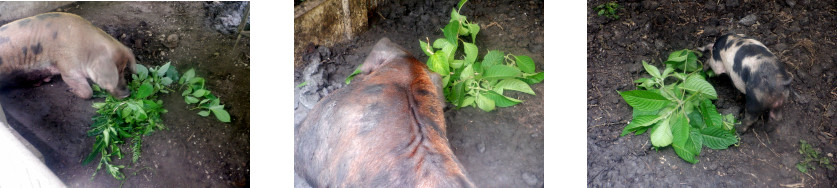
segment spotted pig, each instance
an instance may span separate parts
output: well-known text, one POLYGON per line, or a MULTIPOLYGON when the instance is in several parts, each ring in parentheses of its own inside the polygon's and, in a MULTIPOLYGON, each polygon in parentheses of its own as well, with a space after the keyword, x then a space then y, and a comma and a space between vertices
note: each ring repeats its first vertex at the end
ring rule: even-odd
POLYGON ((737 89, 746 95, 746 105, 742 131, 746 131, 755 120, 765 111, 769 111, 769 118, 772 120, 781 120, 780 108, 787 100, 789 93, 789 84, 792 79, 786 71, 783 63, 779 61, 777 57, 760 42, 749 37, 739 34, 727 34, 720 37, 713 43, 706 45, 698 50, 711 50, 708 64, 716 74, 720 74, 727 73, 737 89))
POLYGON ((426 66, 387 38, 380 39, 361 67, 362 73, 356 77, 351 84, 334 92, 316 104, 307 117, 295 130, 295 171, 313 187, 474 187, 465 170, 452 151, 446 136, 446 127, 443 111, 443 102, 440 76, 428 70, 426 66))
POLYGON ((44 81, 49 81, 50 77, 59 74, 71 89, 72 93, 83 99, 89 99, 92 95, 92 90, 86 79, 91 80, 118 98, 123 98, 131 94, 122 73, 127 66, 133 71, 135 63, 135 58, 131 50, 100 29, 94 26, 88 21, 74 14, 53 12, 38 15, 14 21, 0 27, 0 82, 9 82, 19 76, 32 77, 42 77, 44 81))

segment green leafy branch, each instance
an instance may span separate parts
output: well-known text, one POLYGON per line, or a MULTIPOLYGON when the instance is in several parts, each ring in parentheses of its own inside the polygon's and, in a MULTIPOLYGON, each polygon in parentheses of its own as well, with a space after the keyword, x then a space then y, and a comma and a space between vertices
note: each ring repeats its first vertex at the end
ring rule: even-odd
POLYGON ((734 144, 738 143, 739 139, 735 132, 734 125, 739 122, 730 114, 722 117, 711 100, 717 100, 717 94, 713 86, 704 79, 706 75, 702 70, 702 65, 697 62, 695 51, 685 49, 671 53, 665 63, 666 67, 661 73, 659 69, 643 61, 643 67, 652 76, 648 78, 640 78, 634 81, 639 89, 630 91, 618 92, 622 97, 633 109, 633 120, 623 129, 622 136, 632 133, 638 135, 648 131, 652 145, 656 148, 665 147, 671 145, 679 157, 691 163, 698 163, 697 157, 704 145, 712 149, 725 149, 734 144))
POLYGON ((202 110, 198 114, 205 117, 211 113, 214 114, 217 119, 222 122, 230 122, 230 114, 224 109, 224 105, 220 105, 220 99, 212 94, 211 91, 205 88, 205 78, 195 76, 195 72, 194 69, 190 69, 180 78, 179 82, 183 91, 182 95, 187 104, 193 104, 197 103, 197 106, 189 110, 200 109, 202 110))
POLYGON ((482 61, 478 61, 478 47, 474 44, 476 37, 480 30, 480 26, 467 20, 467 17, 459 13, 466 0, 461 0, 455 9, 451 10, 451 17, 449 22, 442 30, 444 38, 438 38, 431 44, 429 40, 419 42, 421 50, 429 57, 427 64, 430 70, 441 75, 446 100, 457 106, 457 108, 471 106, 477 107, 485 111, 491 111, 498 107, 506 107, 515 105, 523 101, 503 95, 505 91, 510 90, 536 95, 529 85, 543 81, 543 72, 535 72, 535 65, 533 60, 528 56, 508 54, 497 50, 491 50, 483 57, 482 61), (455 55, 459 47, 462 43, 464 57, 457 59, 455 55), (464 40, 459 37, 464 37, 471 42, 464 40))

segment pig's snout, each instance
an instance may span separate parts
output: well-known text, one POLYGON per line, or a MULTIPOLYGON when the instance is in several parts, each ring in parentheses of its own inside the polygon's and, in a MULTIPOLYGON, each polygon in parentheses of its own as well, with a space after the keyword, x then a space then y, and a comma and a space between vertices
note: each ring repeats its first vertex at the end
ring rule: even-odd
POLYGON ((125 86, 114 89, 114 91, 111 91, 111 94, 118 99, 122 99, 127 97, 131 95, 130 89, 127 88, 129 87, 123 87, 125 86))

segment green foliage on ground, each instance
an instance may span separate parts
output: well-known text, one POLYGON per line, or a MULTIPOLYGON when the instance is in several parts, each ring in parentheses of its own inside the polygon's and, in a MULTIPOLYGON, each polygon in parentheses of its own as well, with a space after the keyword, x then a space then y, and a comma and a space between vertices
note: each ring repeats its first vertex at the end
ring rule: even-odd
POLYGON ((633 82, 637 84, 638 90, 619 92, 622 97, 633 109, 633 120, 623 129, 622 136, 632 133, 638 135, 648 131, 652 145, 656 148, 672 146, 677 154, 683 159, 693 164, 698 162, 697 157, 704 146, 714 149, 725 149, 734 144, 738 143, 739 139, 735 132, 734 125, 740 123, 730 114, 723 116, 719 113, 712 101, 717 99, 717 94, 714 88, 705 78, 706 74, 702 71, 702 66, 697 60, 699 55, 692 50, 684 49, 670 54, 666 63, 666 67, 661 73, 658 68, 643 61, 642 64, 651 77, 639 78, 633 82))
MULTIPOLYGON (((133 80, 127 84, 132 93, 129 97, 122 99, 116 99, 97 85, 93 85, 94 97, 105 97, 104 102, 95 102, 92 106, 97 109, 97 114, 93 118, 93 123, 87 135, 95 138, 92 152, 81 162, 84 166, 100 156, 98 165, 91 178, 91 181, 104 166, 105 171, 116 179, 122 180, 126 177, 121 171, 126 166, 113 164, 113 156, 120 160, 125 156, 120 146, 128 142, 124 141, 130 138, 132 162, 136 163, 141 155, 142 137, 147 136, 155 131, 165 129, 162 123, 161 115, 167 112, 160 97, 160 92, 165 94, 174 92, 173 87, 174 80, 180 80, 181 88, 186 87, 195 91, 189 93, 191 98, 185 99, 188 104, 193 99, 203 98, 196 108, 205 109, 214 113, 221 122, 229 122, 229 116, 220 103, 208 90, 202 91, 196 90, 205 90, 203 78, 194 76, 194 70, 190 69, 182 78, 171 64, 167 63, 162 66, 147 68, 140 64, 136 65, 137 73, 131 75, 133 80)), ((200 111, 199 115, 208 116, 209 112, 200 111)))
POLYGON ((804 140, 800 140, 800 148, 798 151, 803 157, 801 161, 795 165, 800 172, 807 173, 809 169, 816 170, 816 166, 820 166, 827 169, 831 170, 835 170, 834 164, 831 163, 829 157, 825 156, 821 156, 821 150, 814 148, 804 140))
POLYGON ((613 1, 614 2, 610 2, 602 4, 594 8, 594 12, 595 10, 599 16, 604 16, 613 19, 618 19, 619 17, 616 12, 620 7, 617 2, 613 1))
POLYGON ((427 65, 430 70, 442 75, 443 88, 446 100, 456 106, 457 108, 471 106, 477 107, 485 111, 491 111, 498 107, 507 107, 515 105, 523 101, 505 95, 506 91, 516 91, 536 95, 529 85, 541 82, 544 78, 544 72, 536 72, 534 62, 529 56, 508 54, 498 50, 490 50, 482 59, 478 59, 479 49, 475 44, 477 35, 481 29, 477 23, 469 22, 466 16, 460 14, 459 10, 467 0, 462 0, 451 12, 451 17, 448 24, 442 30, 444 38, 439 38, 433 41, 432 46, 429 40, 425 41, 419 41, 420 47, 428 58, 427 65), (455 56, 461 44, 465 56, 455 56))

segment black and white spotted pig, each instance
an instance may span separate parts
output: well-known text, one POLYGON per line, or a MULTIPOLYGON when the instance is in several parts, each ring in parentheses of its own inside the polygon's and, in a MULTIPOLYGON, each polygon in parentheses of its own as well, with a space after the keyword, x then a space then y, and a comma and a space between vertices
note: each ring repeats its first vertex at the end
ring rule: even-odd
POLYGON ((789 93, 789 84, 792 79, 786 71, 782 62, 760 42, 756 40, 740 34, 727 34, 718 38, 715 42, 698 49, 702 51, 709 50, 711 55, 707 62, 714 72, 718 74, 727 73, 737 89, 746 95, 746 108, 742 131, 746 131, 759 116, 763 111, 770 111, 769 116, 771 120, 781 120, 780 108, 787 100, 789 93))

